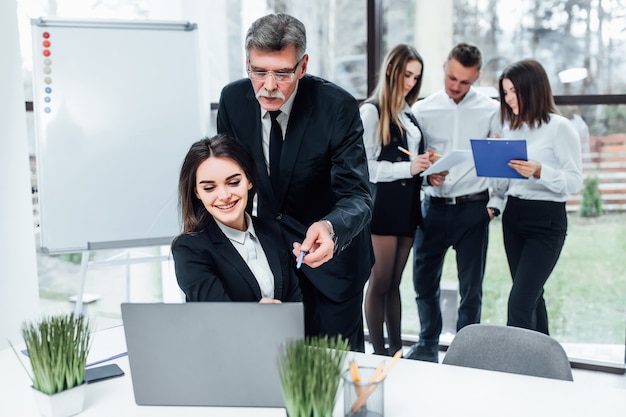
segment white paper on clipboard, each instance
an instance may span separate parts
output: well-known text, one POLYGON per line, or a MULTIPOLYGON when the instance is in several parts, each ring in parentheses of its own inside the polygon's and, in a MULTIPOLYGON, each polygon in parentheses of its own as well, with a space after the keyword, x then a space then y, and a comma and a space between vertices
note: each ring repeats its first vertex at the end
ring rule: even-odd
POLYGON ((452 150, 445 155, 439 159, 431 166, 419 175, 423 177, 427 175, 439 173, 445 171, 447 171, 451 168, 472 158, 472 150, 452 150))

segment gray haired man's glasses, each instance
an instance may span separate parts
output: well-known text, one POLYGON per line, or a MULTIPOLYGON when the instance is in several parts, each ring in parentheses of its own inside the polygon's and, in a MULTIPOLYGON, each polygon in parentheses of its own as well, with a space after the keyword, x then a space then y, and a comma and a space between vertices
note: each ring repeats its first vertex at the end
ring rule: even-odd
POLYGON ((267 79, 269 75, 273 76, 276 82, 289 82, 293 80, 295 76, 298 67, 302 60, 301 58, 292 69, 284 71, 283 70, 277 71, 265 71, 251 70, 249 64, 247 69, 248 77, 252 80, 259 81, 263 81, 267 79))

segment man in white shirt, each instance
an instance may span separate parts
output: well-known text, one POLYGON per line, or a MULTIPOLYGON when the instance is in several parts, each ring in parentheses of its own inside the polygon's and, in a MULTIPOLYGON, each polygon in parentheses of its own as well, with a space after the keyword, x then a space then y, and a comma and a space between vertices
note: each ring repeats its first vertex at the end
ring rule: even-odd
MULTIPOLYGON (((490 198, 488 178, 477 177, 471 158, 447 171, 428 176, 422 209, 424 220, 423 228, 417 230, 413 248, 413 278, 420 321, 420 341, 410 348, 405 358, 438 362, 439 336, 442 329, 439 288, 444 260, 447 250, 451 247, 455 248, 461 301, 458 312, 457 330, 469 324, 480 322, 482 287, 488 241, 488 226, 491 219, 499 214, 502 207, 502 198, 490 198)), ((470 139, 492 137, 500 132, 499 103, 471 87, 479 78, 482 61, 481 51, 475 46, 462 43, 452 49, 444 65, 444 89, 414 104, 412 109, 419 122, 424 136, 425 148, 442 155, 454 150, 471 150, 470 139)))

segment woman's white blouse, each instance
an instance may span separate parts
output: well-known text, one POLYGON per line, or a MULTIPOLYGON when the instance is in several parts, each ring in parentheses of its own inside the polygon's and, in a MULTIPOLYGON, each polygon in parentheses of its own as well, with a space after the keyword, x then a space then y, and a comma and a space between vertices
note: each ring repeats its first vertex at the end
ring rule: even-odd
MULTIPOLYGON (((364 129, 363 140, 368 162, 370 182, 374 183, 381 182, 389 182, 400 179, 411 178, 410 168, 411 162, 407 161, 394 162, 377 160, 381 152, 382 148, 379 138, 379 114, 376 106, 370 103, 364 103, 360 108, 360 113, 364 129)), ((420 130, 411 121, 407 114, 412 111, 406 102, 398 114, 399 119, 407 133, 407 142, 408 150, 414 154, 418 154, 419 143, 422 140, 420 130)))
POLYGON ((502 138, 527 139, 527 159, 541 163, 541 178, 517 179, 509 179, 506 195, 514 196, 521 199, 566 202, 570 195, 581 190, 583 183, 581 145, 579 135, 569 120, 559 115, 551 114, 548 123, 543 123, 539 128, 530 128, 526 123, 518 130, 511 130, 509 124, 505 125, 502 134, 502 138))

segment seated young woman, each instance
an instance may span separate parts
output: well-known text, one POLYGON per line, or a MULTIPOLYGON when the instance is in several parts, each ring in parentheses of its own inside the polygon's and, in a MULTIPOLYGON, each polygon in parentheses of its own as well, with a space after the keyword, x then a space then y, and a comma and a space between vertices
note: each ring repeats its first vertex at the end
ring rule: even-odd
POLYGON ((223 134, 209 138, 205 138, 191 145, 181 168, 179 182, 179 203, 183 225, 183 232, 173 240, 172 249, 177 280, 188 301, 257 301, 263 303, 273 303, 301 301, 302 297, 294 267, 295 260, 290 248, 283 247, 280 232, 275 222, 270 223, 249 215, 245 210, 254 192, 254 162, 249 152, 236 140, 223 134))

